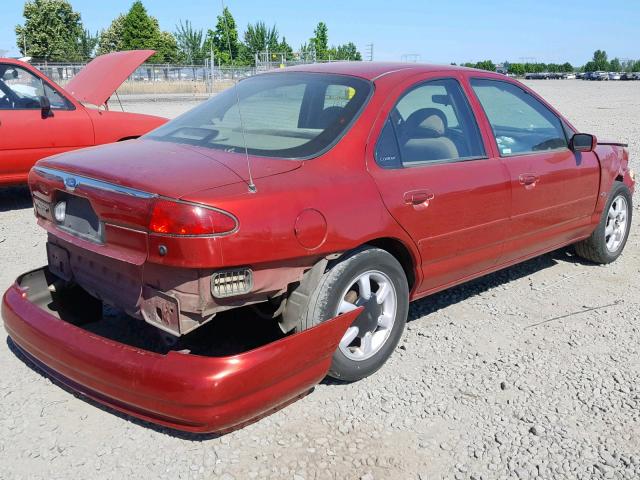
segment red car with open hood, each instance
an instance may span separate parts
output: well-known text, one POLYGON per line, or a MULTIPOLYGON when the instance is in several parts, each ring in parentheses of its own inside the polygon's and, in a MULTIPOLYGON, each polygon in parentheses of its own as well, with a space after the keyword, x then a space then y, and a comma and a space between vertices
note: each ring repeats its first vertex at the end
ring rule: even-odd
POLYGON ((581 133, 528 87, 502 75, 459 67, 363 62, 298 66, 249 78, 138 140, 60 155, 38 162, 29 177, 38 223, 48 231, 48 266, 24 275, 6 293, 3 304, 4 323, 15 344, 65 383, 102 402, 142 418, 191 431, 220 431, 259 416, 302 395, 326 374, 351 382, 376 372, 395 349, 406 322, 410 301, 573 243, 578 254, 596 263, 610 263, 622 253, 631 223, 634 174, 629 170, 627 146, 581 133), (104 303, 116 308, 172 341, 160 353, 98 334, 104 303), (243 352, 212 353, 202 346, 221 340, 213 327, 234 323, 247 330, 263 323, 278 325, 284 337, 243 352), (243 307, 252 307, 252 323, 243 307))
POLYGON ((0 58, 0 186, 22 183, 26 183, 29 170, 38 159, 75 149, 136 138, 165 123, 166 119, 154 116, 113 111, 108 110, 108 100, 115 91, 154 51, 150 50, 140 50, 112 53, 97 57, 68 82, 65 89, 57 85, 36 68, 19 60, 0 58))

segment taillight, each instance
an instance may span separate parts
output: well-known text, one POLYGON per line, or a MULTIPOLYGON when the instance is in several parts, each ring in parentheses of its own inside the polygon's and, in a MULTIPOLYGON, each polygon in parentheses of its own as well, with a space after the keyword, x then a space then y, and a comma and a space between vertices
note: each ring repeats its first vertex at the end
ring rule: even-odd
POLYGON ((148 230, 154 233, 169 235, 190 236, 202 236, 224 234, 232 232, 238 227, 238 222, 231 214, 212 208, 196 204, 158 199, 154 203, 148 230))

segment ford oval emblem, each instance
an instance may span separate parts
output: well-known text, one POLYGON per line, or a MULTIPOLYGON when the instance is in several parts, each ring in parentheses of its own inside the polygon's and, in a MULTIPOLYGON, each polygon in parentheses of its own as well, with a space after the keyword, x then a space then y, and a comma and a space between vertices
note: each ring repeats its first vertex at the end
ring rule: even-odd
POLYGON ((65 188, 72 191, 73 190, 77 187, 78 182, 77 182, 76 178, 72 177, 65 177, 64 182, 65 188))

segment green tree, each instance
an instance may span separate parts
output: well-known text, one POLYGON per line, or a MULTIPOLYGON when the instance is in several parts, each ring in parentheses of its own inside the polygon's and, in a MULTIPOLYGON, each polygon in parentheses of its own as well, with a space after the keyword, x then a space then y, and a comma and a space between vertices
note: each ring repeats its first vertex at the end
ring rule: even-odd
POLYGON ((217 22, 214 30, 209 29, 207 33, 204 49, 207 56, 212 50, 218 62, 223 64, 238 63, 240 56, 241 45, 239 41, 239 36, 235 20, 228 8, 224 7, 222 14, 217 16, 217 22))
POLYGON ((121 46, 123 50, 146 49, 156 49, 156 53, 148 60, 153 63, 165 63, 176 62, 179 57, 177 42, 171 33, 161 31, 159 25, 158 20, 148 14, 146 9, 140 0, 136 0, 132 5, 128 13, 124 16, 122 28, 122 37, 121 46))
POLYGON ((618 72, 622 71, 622 66, 620 60, 617 58, 613 58, 615 59, 612 59, 609 66, 610 67, 609 69, 614 72, 618 72))
POLYGON ((358 51, 354 43, 350 42, 336 47, 332 47, 329 51, 328 55, 334 60, 344 60, 361 61, 362 59, 361 53, 358 51))
POLYGON ((122 47, 124 50, 143 49, 152 49, 156 48, 160 41, 160 36, 161 32, 157 20, 149 15, 141 0, 136 0, 124 18, 122 29, 122 47))
POLYGON ((520 63, 510 63, 509 65, 508 72, 513 74, 517 76, 524 76, 526 72, 524 64, 520 63))
POLYGON ((606 51, 602 50, 596 50, 593 55, 593 59, 595 70, 602 70, 606 71, 610 70, 610 67, 606 51))
POLYGON ((154 56, 150 57, 152 62, 155 56, 160 62, 167 63, 180 63, 182 60, 176 39, 171 32, 161 31, 159 40, 155 48, 157 52, 154 56))
POLYGON ((586 72, 590 72, 598 70, 596 63, 593 61, 589 61, 584 65, 583 70, 586 72))
POLYGON ((182 57, 190 64, 194 65, 203 63, 203 61, 206 56, 206 52, 204 49, 203 34, 203 30, 195 30, 192 26, 191 22, 188 19, 184 24, 180 21, 176 28, 175 38, 177 42, 177 45, 182 57))
POLYGON ((84 33, 80 14, 74 11, 69 2, 65 0, 28 0, 24 6, 23 15, 25 20, 24 25, 15 26, 16 42, 22 55, 45 59, 51 61, 71 61, 80 60, 82 56, 80 41, 84 33))
POLYGON ((254 24, 249 24, 244 34, 244 41, 245 49, 243 49, 246 63, 253 63, 256 52, 257 53, 268 51, 278 53, 279 48, 278 31, 275 25, 268 28, 264 22, 257 22, 254 24))
POLYGON ((283 35, 282 39, 279 44, 278 49, 279 52, 284 54, 285 56, 285 60, 289 61, 294 59, 294 53, 292 48, 287 42, 285 37, 283 35))
POLYGON ((92 58, 98 42, 99 37, 99 33, 97 32, 93 36, 86 28, 83 33, 79 39, 79 44, 80 54, 83 60, 86 60, 92 58))
POLYGON ((122 42, 125 14, 120 14, 113 20, 108 28, 101 31, 98 45, 97 54, 101 55, 112 52, 123 50, 123 46, 122 42))
POLYGON ((562 72, 569 73, 573 72, 574 71, 574 67, 569 62, 565 62, 561 67, 562 72))
POLYGON ((475 64, 475 68, 490 71, 495 72, 496 68, 495 64, 490 60, 485 60, 483 61, 478 62, 475 64))
POLYGON ((323 22, 319 22, 314 30, 314 35, 309 41, 309 46, 315 50, 316 60, 327 60, 329 55, 328 48, 328 29, 327 25, 323 22))

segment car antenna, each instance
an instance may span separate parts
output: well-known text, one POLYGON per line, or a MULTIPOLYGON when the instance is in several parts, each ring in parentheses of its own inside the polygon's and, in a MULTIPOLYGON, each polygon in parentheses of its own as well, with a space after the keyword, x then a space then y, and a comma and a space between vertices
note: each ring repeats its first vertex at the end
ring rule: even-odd
MULTIPOLYGON (((239 119, 245 154, 248 173, 248 189, 249 193, 257 193, 257 188, 253 180, 251 165, 246 139, 246 134, 244 124, 241 113, 240 104, 240 100, 238 91, 237 80, 233 87, 235 93, 239 119)), ((224 0, 221 0, 222 12, 222 16, 225 27, 228 48, 231 62, 233 61, 233 55, 231 47, 228 23, 226 18, 224 0)))

